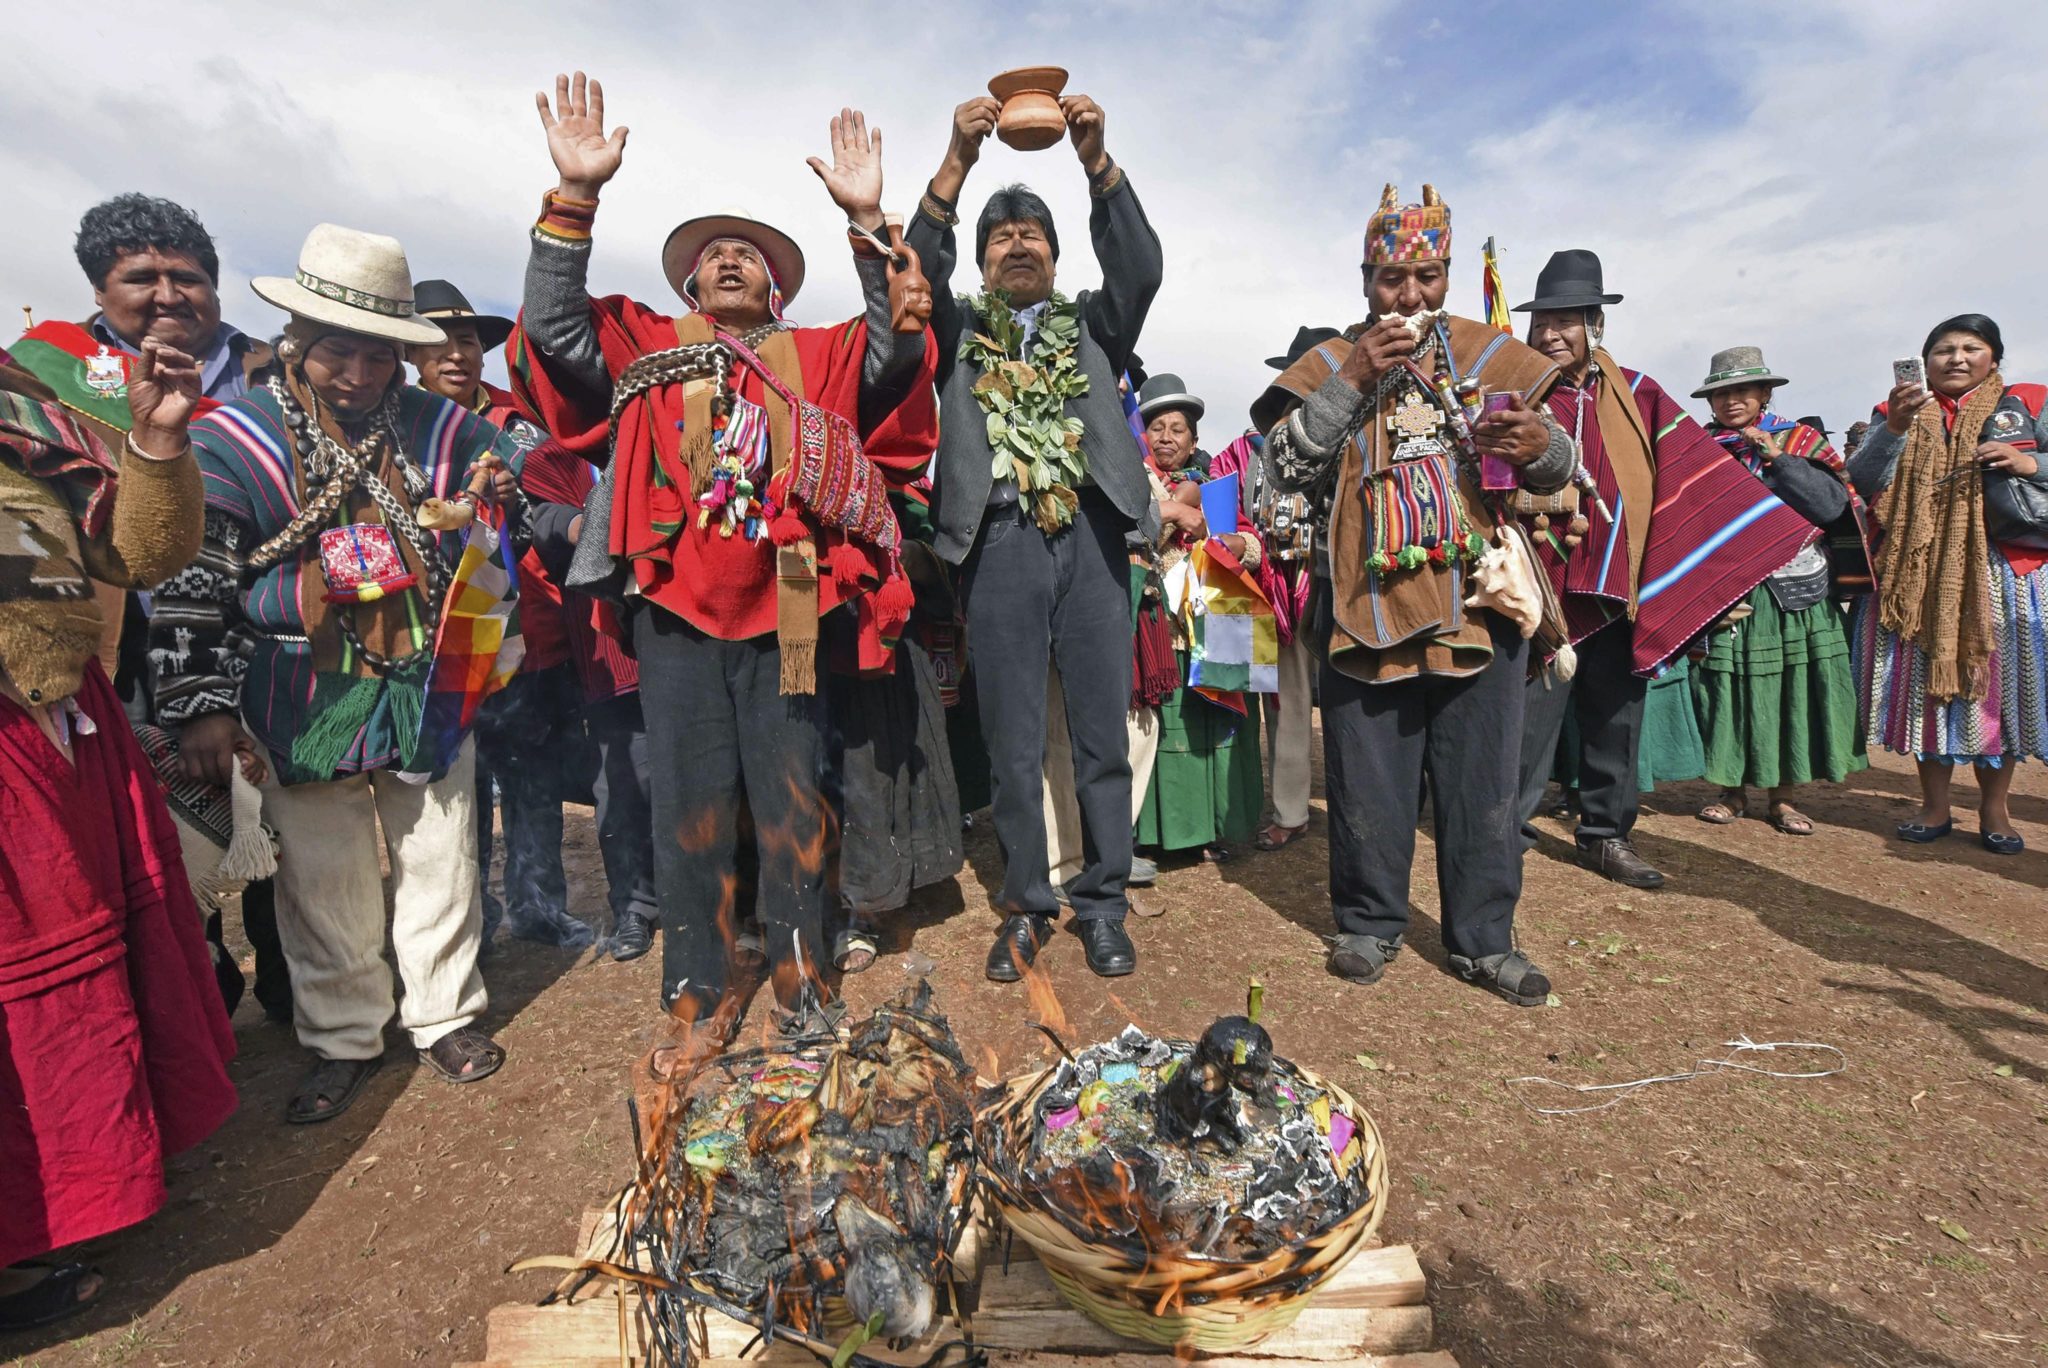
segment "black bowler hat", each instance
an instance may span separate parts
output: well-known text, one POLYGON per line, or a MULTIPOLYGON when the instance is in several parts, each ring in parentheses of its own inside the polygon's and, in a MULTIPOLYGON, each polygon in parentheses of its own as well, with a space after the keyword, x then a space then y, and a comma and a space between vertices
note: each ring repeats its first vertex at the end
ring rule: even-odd
POLYGON ((469 322, 476 327, 482 349, 486 353, 503 344, 514 327, 512 320, 501 316, 478 314, 461 291, 449 281, 438 279, 419 281, 414 288, 414 310, 417 315, 440 322, 451 321, 469 322))
POLYGON ((1818 415, 1807 415, 1796 420, 1798 424, 1811 428, 1819 432, 1824 436, 1834 436, 1834 431, 1826 427, 1823 418, 1818 415))
POLYGON ((1283 371, 1290 367, 1310 350, 1326 342, 1342 335, 1339 329, 1324 327, 1314 328, 1300 326, 1285 355, 1267 358, 1265 364, 1270 368, 1283 371))
POLYGON ((1535 299, 1513 307, 1515 312, 1527 312, 1599 307, 1620 302, 1623 295, 1605 293, 1601 263, 1595 252, 1584 249, 1569 249, 1555 252, 1538 276, 1535 299))

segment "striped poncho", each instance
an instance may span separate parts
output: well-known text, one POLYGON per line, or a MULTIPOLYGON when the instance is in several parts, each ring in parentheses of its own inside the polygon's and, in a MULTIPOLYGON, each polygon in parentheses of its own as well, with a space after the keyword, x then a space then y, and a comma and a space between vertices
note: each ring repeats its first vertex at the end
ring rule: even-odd
MULTIPOLYGON (((401 699, 390 681, 362 682, 362 708, 350 707, 351 734, 324 748, 319 765, 293 761, 296 744, 328 707, 315 707, 316 685, 345 676, 359 682, 375 678, 342 640, 338 624, 323 610, 317 533, 295 552, 244 581, 243 559, 297 515, 304 488, 279 404, 265 386, 194 421, 190 432, 206 486, 206 541, 198 561, 157 591, 151 656, 159 675, 158 707, 164 722, 177 724, 211 713, 236 710, 274 757, 283 782, 305 782, 381 768, 409 768, 418 734, 419 698, 401 699)), ((440 396, 408 386, 397 393, 397 431, 407 459, 425 477, 433 495, 446 499, 458 493, 472 464, 488 453, 510 462, 516 447, 498 428, 440 396)), ((371 646, 396 657, 431 649, 437 623, 426 619, 423 596, 408 591, 356 612, 357 626, 371 646)), ((451 574, 463 550, 462 537, 445 534, 436 540, 451 574)), ((344 507, 357 508, 360 492, 344 507)))
POLYGON ((1632 422, 1626 434, 1605 434, 1588 392, 1559 384, 1547 397, 1550 411, 1568 433, 1579 433, 1584 461, 1613 519, 1582 502, 1588 532, 1576 548, 1567 548, 1558 519, 1533 532, 1539 558, 1563 604, 1571 638, 1575 643, 1621 616, 1634 619, 1634 672, 1651 677, 1696 636, 1795 556, 1812 536, 1812 527, 1715 442, 1650 376, 1608 363, 1602 374, 1620 377, 1640 423, 1640 438, 1632 422), (1634 508, 1623 490, 1633 482, 1609 455, 1609 439, 1634 445, 1649 440, 1649 508, 1634 508))

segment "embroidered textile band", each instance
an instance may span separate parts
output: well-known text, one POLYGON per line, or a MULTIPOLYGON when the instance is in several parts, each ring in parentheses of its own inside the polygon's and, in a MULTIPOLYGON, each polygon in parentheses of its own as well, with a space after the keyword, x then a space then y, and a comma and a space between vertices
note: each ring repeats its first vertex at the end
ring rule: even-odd
POLYGON ((1422 204, 1399 206, 1397 187, 1389 182, 1384 189, 1381 204, 1369 223, 1365 241, 1365 261, 1370 265, 1449 259, 1451 246, 1451 215, 1432 185, 1424 184, 1422 204))
POLYGON ((1713 373, 1703 382, 1703 386, 1717 385, 1724 382, 1750 376, 1768 375, 1770 372, 1767 366, 1752 367, 1713 373))
POLYGON ((550 190, 544 196, 541 216, 535 226, 537 231, 559 240, 581 242, 591 239, 597 201, 572 199, 550 190))
POLYGON ((929 218, 943 226, 954 226, 959 222, 955 204, 944 199, 937 194, 929 184, 920 199, 920 209, 929 218))
POLYGON ((1101 175, 1090 179, 1090 187, 1091 195, 1096 198, 1105 198, 1116 190, 1123 180, 1123 175, 1120 165, 1113 161, 1101 175))
POLYGON ((400 300, 363 291, 315 276, 300 268, 295 271, 295 282, 316 294, 376 313, 393 317, 406 318, 415 315, 411 299, 400 300))

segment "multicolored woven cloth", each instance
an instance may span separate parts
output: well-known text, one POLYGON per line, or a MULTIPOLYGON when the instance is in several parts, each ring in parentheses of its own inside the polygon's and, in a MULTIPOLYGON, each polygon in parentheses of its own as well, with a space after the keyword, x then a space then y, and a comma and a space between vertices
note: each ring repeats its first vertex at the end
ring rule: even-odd
MULTIPOLYGON (((1571 639, 1576 642, 1633 608, 1635 673, 1650 678, 1702 631, 1797 554, 1812 536, 1811 524, 1775 497, 1740 461, 1734 460, 1650 376, 1616 365, 1650 441, 1654 491, 1646 530, 1632 534, 1629 524, 1643 512, 1627 505, 1595 421, 1583 425, 1582 457, 1614 519, 1582 506, 1590 524, 1583 544, 1567 552, 1556 527, 1535 535, 1539 560, 1563 602, 1571 639), (1640 569, 1631 577, 1630 540, 1639 534, 1644 547, 1640 569)), ((1570 433, 1574 428, 1572 393, 1561 387, 1548 398, 1552 412, 1570 433)))
POLYGON ((509 539, 480 516, 469 524, 461 557, 448 591, 433 645, 433 658, 426 681, 417 741, 411 748, 404 777, 422 781, 452 765, 483 701, 506 685, 517 672, 525 651, 517 617, 517 572, 509 539))
POLYGON ((1194 549, 1169 577, 1168 600, 1181 620, 1189 650, 1188 686, 1216 703, 1242 713, 1246 709, 1241 693, 1278 693, 1279 630, 1273 608, 1251 573, 1214 538, 1194 549))
POLYGON ((1421 261, 1440 261, 1449 259, 1451 246, 1450 212, 1430 183, 1423 186, 1421 204, 1400 206, 1397 187, 1392 183, 1385 184, 1381 204, 1370 221, 1366 235, 1365 260, 1369 266, 1421 261))

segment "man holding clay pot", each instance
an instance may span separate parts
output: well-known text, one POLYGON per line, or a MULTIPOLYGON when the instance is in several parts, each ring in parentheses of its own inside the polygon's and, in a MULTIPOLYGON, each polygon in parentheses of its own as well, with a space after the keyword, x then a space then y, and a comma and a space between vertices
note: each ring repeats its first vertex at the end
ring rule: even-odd
POLYGON ((947 413, 934 470, 935 550, 959 571, 970 655, 992 767, 994 818, 1007 869, 998 903, 1006 917, 986 965, 991 980, 1019 979, 1049 938, 1058 909, 1048 872, 1042 797, 1049 663, 1061 672, 1084 837, 1084 869, 1066 887, 1091 970, 1106 977, 1132 972, 1136 953, 1123 925, 1132 848, 1130 782, 1125 726, 1132 672, 1126 535, 1158 530, 1141 455, 1117 393, 1163 271, 1161 246, 1124 174, 1104 148, 1104 111, 1086 95, 1069 95, 1059 105, 1091 190, 1090 231, 1104 286, 1069 299, 1054 287, 1059 239, 1046 203, 1022 184, 997 189, 977 218, 974 246, 982 277, 980 294, 958 297, 946 288, 958 258, 956 205, 962 186, 1001 113, 997 99, 979 96, 957 107, 949 147, 905 233, 934 285, 939 395, 947 413))

